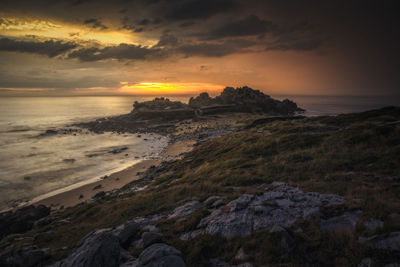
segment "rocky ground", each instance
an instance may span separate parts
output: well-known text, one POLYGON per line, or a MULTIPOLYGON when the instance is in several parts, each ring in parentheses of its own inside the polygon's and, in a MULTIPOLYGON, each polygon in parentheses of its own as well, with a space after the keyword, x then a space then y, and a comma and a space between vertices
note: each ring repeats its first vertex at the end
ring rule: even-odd
MULTIPOLYGON (((399 266, 400 259, 400 108, 386 108, 381 110, 331 117, 277 119, 263 118, 247 123, 247 127, 234 128, 219 137, 202 139, 194 150, 184 155, 182 159, 166 162, 143 173, 141 179, 116 190, 74 207, 33 218, 31 227, 22 233, 6 234, 0 244, 0 265, 11 266, 254 266, 399 266)), ((198 120, 198 127, 182 128, 190 134, 203 126, 198 120)))

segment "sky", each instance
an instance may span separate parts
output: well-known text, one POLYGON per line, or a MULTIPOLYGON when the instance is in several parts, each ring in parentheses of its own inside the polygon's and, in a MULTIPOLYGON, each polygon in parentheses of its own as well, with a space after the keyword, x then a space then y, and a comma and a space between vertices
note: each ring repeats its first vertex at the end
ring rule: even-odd
POLYGON ((96 0, 0 0, 0 96, 30 96, 109 95, 194 94, 204 91, 212 93, 222 90, 226 86, 238 87, 246 85, 272 95, 399 95, 400 45, 396 1, 346 0, 303 0, 116 0, 112 1, 96 0))

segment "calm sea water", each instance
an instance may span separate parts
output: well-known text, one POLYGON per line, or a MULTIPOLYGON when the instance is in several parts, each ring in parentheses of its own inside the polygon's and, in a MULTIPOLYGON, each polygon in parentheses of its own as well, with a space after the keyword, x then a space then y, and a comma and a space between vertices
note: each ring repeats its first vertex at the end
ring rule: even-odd
MULTIPOLYGON (((122 97, 8 97, 0 98, 0 210, 12 207, 22 201, 26 201, 43 194, 80 182, 95 178, 99 178, 104 175, 126 167, 138 161, 156 154, 162 150, 167 144, 168 138, 153 134, 142 134, 140 138, 133 134, 115 134, 111 133, 95 134, 84 131, 73 134, 59 134, 51 136, 39 136, 49 129, 60 129, 76 122, 88 121, 95 118, 122 114, 130 112, 134 101, 150 100, 154 97, 122 97), (128 147, 123 152, 115 154, 109 152, 118 147, 128 147)), ((306 115, 310 116, 335 114, 362 111, 389 105, 400 105, 399 98, 392 97, 292 96, 272 96, 280 99, 289 98, 297 102, 300 107, 307 109, 306 115)), ((188 101, 189 96, 169 97, 184 102, 188 101)))

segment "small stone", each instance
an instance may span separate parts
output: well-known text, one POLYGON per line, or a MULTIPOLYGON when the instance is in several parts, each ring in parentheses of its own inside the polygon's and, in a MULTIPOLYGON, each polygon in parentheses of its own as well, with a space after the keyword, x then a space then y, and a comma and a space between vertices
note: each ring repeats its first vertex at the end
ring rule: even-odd
POLYGON ((98 186, 97 184, 94 188, 93 186, 93 190, 97 190, 102 188, 103 187, 100 183, 98 186))

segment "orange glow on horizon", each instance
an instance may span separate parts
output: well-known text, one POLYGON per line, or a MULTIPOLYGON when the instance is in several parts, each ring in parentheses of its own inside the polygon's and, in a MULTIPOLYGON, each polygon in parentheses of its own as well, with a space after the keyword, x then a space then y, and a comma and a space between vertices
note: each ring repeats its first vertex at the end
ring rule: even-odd
POLYGON ((138 95, 143 94, 157 95, 164 94, 174 95, 185 94, 197 94, 201 92, 211 92, 211 93, 220 91, 226 86, 207 83, 195 83, 173 82, 169 83, 155 82, 143 82, 130 85, 128 82, 121 82, 122 87, 118 90, 123 93, 138 95))

